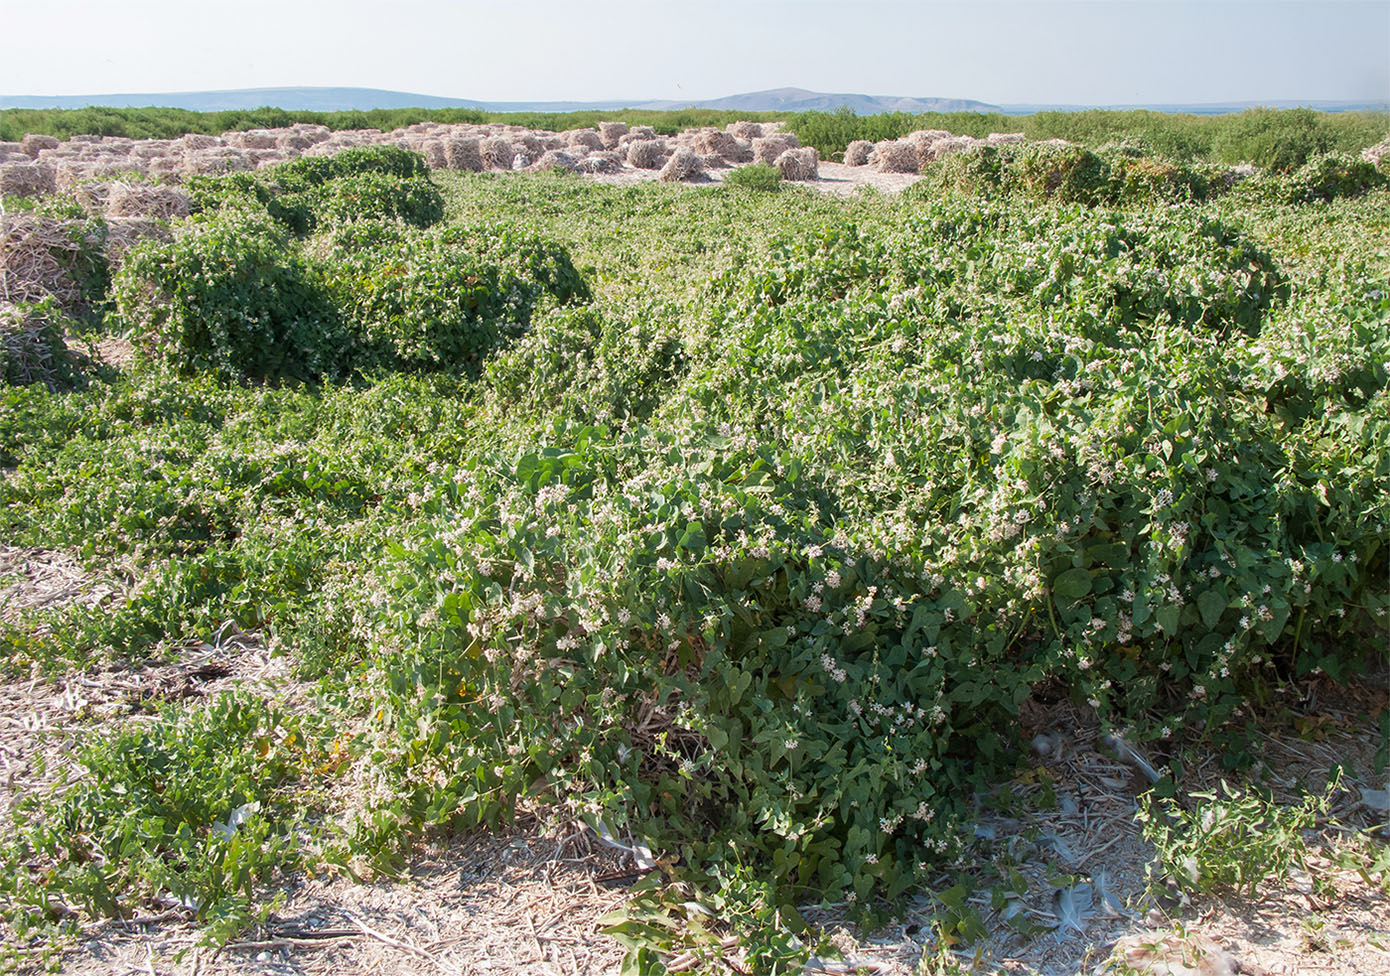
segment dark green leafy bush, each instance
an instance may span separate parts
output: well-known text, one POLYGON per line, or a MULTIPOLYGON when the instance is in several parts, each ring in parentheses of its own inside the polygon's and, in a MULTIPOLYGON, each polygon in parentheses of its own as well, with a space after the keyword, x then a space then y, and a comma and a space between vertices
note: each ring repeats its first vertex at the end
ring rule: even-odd
POLYGON ((301 238, 314 232, 320 223, 367 219, 398 219, 417 227, 429 227, 443 218, 443 201, 420 154, 390 146, 352 148, 330 156, 306 156, 257 173, 241 172, 212 176, 195 176, 188 182, 194 213, 227 209, 263 210, 301 238))
POLYGON ((263 179, 248 171, 235 171, 224 174, 198 174, 189 177, 185 183, 190 199, 190 211, 195 214, 236 208, 257 210, 265 208, 275 195, 263 179))
POLYGON ((190 220, 175 242, 136 250, 118 274, 112 290, 117 317, 157 356, 185 372, 211 372, 224 378, 305 379, 341 374, 352 360, 354 343, 328 293, 295 248, 285 230, 264 214, 234 209, 214 216, 190 220))
POLYGON ((754 191, 772 192, 779 189, 782 181, 781 171, 775 167, 764 163, 756 163, 738 167, 728 172, 723 181, 726 185, 754 191))
MULTIPOLYGON (((964 799, 1015 761, 1018 704, 1042 680, 1056 680, 1107 720, 1161 738, 1181 724, 1224 734, 1246 703, 1282 675, 1344 668, 1385 648, 1384 422, 1346 427, 1364 409, 1383 417, 1390 303, 1367 292, 1347 296, 1360 331, 1293 306, 1273 263, 1235 230, 1187 208, 1138 213, 933 202, 894 235, 865 235, 849 226, 748 258, 711 283, 700 303, 715 343, 691 350, 678 395, 666 397, 643 429, 551 428, 554 446, 441 473, 417 528, 371 586, 386 593, 382 633, 408 634, 399 671, 419 677, 392 688, 381 720, 392 735, 423 734, 439 744, 424 762, 398 771, 425 785, 381 814, 460 827, 501 819, 527 788, 678 852, 687 865, 718 863, 731 844, 758 861, 786 898, 895 896, 929 878, 959 846, 964 799), (1266 358, 1307 327, 1330 349, 1306 392, 1323 410, 1270 411, 1268 382, 1281 368, 1266 358)), ((488 369, 501 394, 552 403, 610 326, 579 312, 522 342, 488 369)))
MULTIPOLYGON (((363 220, 399 220, 414 227, 427 228, 439 222, 444 214, 443 200, 438 190, 427 177, 404 178, 378 173, 369 172, 334 179, 320 186, 309 195, 308 207, 312 225, 323 221, 336 222, 363 220)), ((292 197, 279 198, 287 202, 292 197)))
POLYGON ((636 324, 609 317, 590 307, 557 310, 540 319, 516 346, 487 363, 486 379, 500 397, 519 408, 550 410, 587 422, 646 420, 683 370, 685 360, 681 340, 673 332, 660 330, 651 325, 654 315, 643 315, 636 324))
POLYGON ((1190 163, 1176 163, 1145 155, 1129 144, 1095 152, 1083 147, 1030 143, 997 147, 982 146, 946 157, 928 166, 923 189, 932 192, 944 190, 967 196, 1014 196, 1029 200, 1096 205, 1122 205, 1160 201, 1180 202, 1204 200, 1226 184, 1213 181, 1214 167, 1190 163))
POLYGON ((429 171, 422 155, 394 146, 352 147, 330 155, 305 156, 280 164, 269 171, 270 176, 281 188, 291 191, 320 186, 333 180, 370 174, 376 174, 404 179, 428 179, 429 171))
POLYGON ((369 226, 336 236, 342 243, 325 272, 339 307, 360 342, 363 354, 357 368, 417 371, 457 370, 474 373, 487 353, 527 330, 534 314, 543 309, 588 297, 588 290, 564 248, 547 241, 494 228, 455 228, 412 234, 369 226), (363 235, 371 240, 371 247, 362 246, 363 235))
POLYGON ((1286 200, 1291 203, 1306 203, 1320 200, 1325 201, 1358 196, 1387 183, 1387 177, 1378 171, 1374 164, 1358 155, 1349 153, 1329 153, 1312 159, 1289 178, 1286 191, 1286 200))

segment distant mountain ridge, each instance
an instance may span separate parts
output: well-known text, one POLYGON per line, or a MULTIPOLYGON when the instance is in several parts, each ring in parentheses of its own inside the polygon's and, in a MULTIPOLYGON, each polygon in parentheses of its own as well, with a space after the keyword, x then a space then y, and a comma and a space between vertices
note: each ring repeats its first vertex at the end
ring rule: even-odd
POLYGON ((620 110, 672 110, 699 108, 734 111, 832 111, 843 106, 861 115, 895 112, 918 114, 930 112, 996 112, 1019 115, 1040 111, 1077 111, 1093 108, 1132 109, 1203 114, 1234 112, 1257 106, 1278 107, 1304 106, 1330 112, 1356 110, 1386 111, 1387 103, 1312 101, 1231 102, 1200 104, 1092 105, 1036 104, 993 104, 970 99, 823 93, 787 87, 704 100, 645 100, 488 102, 378 89, 342 87, 278 87, 210 91, 59 96, 0 96, 0 109, 34 109, 100 107, 128 108, 153 106, 201 111, 248 110, 264 107, 324 112, 411 108, 461 108, 492 112, 552 112, 620 110))
POLYGON ((165 107, 202 111, 247 110, 268 106, 289 110, 332 111, 409 108, 464 108, 495 112, 550 112, 633 109, 662 110, 705 108, 738 111, 829 111, 846 105, 857 113, 904 112, 998 111, 996 106, 968 99, 893 97, 822 93, 796 88, 781 88, 708 100, 684 101, 679 100, 617 99, 602 101, 563 101, 493 102, 366 88, 285 87, 173 93, 135 93, 70 96, 0 96, 0 108, 165 107))
POLYGON ((933 98, 821 93, 798 88, 779 88, 764 91, 734 95, 691 103, 675 101, 649 102, 629 107, 651 109, 665 109, 698 108, 739 111, 831 111, 846 106, 861 115, 895 112, 918 114, 930 112, 998 112, 998 106, 976 100, 952 98, 933 98))

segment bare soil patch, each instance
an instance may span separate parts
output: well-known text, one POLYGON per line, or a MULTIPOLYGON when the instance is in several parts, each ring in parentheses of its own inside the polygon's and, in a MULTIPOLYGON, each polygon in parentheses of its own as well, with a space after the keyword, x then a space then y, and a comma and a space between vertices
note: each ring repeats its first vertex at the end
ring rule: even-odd
POLYGON ((198 931, 186 920, 162 918, 149 924, 113 924, 96 931, 64 959, 64 972, 86 976, 126 972, 181 976, 220 974, 455 974, 523 973, 586 976, 616 972, 622 956, 621 946, 599 932, 602 918, 622 903, 628 878, 617 852, 591 849, 584 832, 545 837, 533 823, 531 829, 465 838, 419 855, 401 880, 357 882, 344 878, 309 878, 287 892, 287 901, 260 928, 217 950, 198 945, 198 931))
POLYGON ((123 592, 124 585, 113 576, 99 576, 86 571, 74 556, 68 553, 40 549, 3 546, 0 550, 0 621, 13 625, 21 618, 80 602, 95 606, 104 604, 123 592))
MULTIPOLYGON (((887 194, 898 193, 922 179, 920 174, 878 172, 869 166, 849 166, 838 163, 820 161, 818 178, 798 181, 783 181, 789 185, 805 186, 834 196, 847 197, 866 187, 887 194)), ((582 179, 613 185, 628 185, 659 180, 658 171, 629 168, 624 168, 621 172, 586 175, 582 179)), ((686 185, 701 186, 718 186, 733 169, 712 169, 707 171, 703 182, 686 185)))

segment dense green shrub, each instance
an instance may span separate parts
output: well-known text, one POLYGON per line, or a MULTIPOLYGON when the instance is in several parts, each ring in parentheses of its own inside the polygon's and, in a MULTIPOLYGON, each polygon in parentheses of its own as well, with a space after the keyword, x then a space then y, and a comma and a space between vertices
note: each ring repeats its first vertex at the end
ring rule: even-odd
POLYGON ((768 192, 778 191, 782 180, 781 171, 776 167, 763 163, 757 163, 738 167, 728 172, 723 181, 725 185, 750 190, 768 192))
POLYGON ((418 227, 432 226, 443 218, 443 199, 429 177, 422 156, 394 147, 367 147, 346 150, 333 156, 301 158, 258 173, 240 172, 222 175, 193 177, 188 183, 194 213, 230 209, 264 210, 298 236, 308 236, 323 222, 368 219, 398 219, 418 227))
POLYGON ((1226 185, 1209 165, 1169 162, 1146 155, 1130 143, 1095 152, 1084 147, 1032 143, 997 147, 984 145, 945 157, 926 168, 926 187, 931 193, 943 190, 968 196, 1015 196, 1038 202, 1077 203, 1088 206, 1159 202, 1202 201, 1226 185))
POLYGON ((353 357, 353 341, 328 293, 299 254, 284 229, 262 213, 234 210, 190 220, 173 243, 138 248, 118 273, 112 291, 117 317, 153 354, 184 372, 211 372, 224 378, 307 379, 341 374, 353 357))
POLYGON ((586 422, 600 423, 646 420, 682 372, 685 358, 679 335, 655 326, 652 313, 630 322, 604 315, 592 307, 556 310, 537 321, 529 333, 511 349, 487 363, 486 379, 501 398, 517 408, 551 411, 586 422))
POLYGON ((336 178, 321 185, 312 192, 309 209, 314 225, 321 221, 336 221, 398 219, 409 225, 421 228, 433 226, 444 217, 443 200, 438 190, 427 177, 402 178, 391 175, 369 172, 336 178))
POLYGON ((1199 202, 1204 201, 1228 188, 1229 180, 1224 170, 1213 165, 1196 163, 1178 163, 1148 156, 1124 153, 1108 159, 1116 201, 1125 203, 1158 201, 1183 202, 1199 202))
POLYGON ((527 330, 534 314, 546 308, 588 298, 588 288, 562 246, 495 227, 442 229, 419 234, 365 222, 363 228, 333 235, 332 256, 324 268, 339 307, 361 344, 362 358, 357 367, 412 371, 460 370, 474 373, 487 353, 527 330))
POLYGON ((1100 156, 1081 147, 1068 146, 1024 145, 1009 150, 1004 156, 1010 184, 1018 184, 1025 196, 1038 200, 1052 199, 1062 203, 1080 203, 1088 206, 1113 201, 1117 195, 1111 168, 1100 156))
POLYGON ((1286 200, 1291 203, 1304 203, 1358 196, 1387 182, 1386 176, 1379 172, 1374 164, 1358 155, 1347 153, 1329 153, 1314 158, 1290 176, 1286 190, 1286 200))
POLYGON ((331 155, 303 156, 276 166, 267 172, 278 186, 286 190, 296 190, 319 186, 337 179, 368 174, 379 174, 403 179, 428 178, 429 170, 420 154, 395 146, 351 147, 331 155))
POLYGON ((1252 110, 1231 117, 1213 138, 1212 153, 1219 159, 1230 162, 1247 162, 1281 172, 1290 172, 1300 167, 1311 158, 1334 148, 1334 141, 1328 126, 1323 123, 1328 118, 1310 109, 1299 108, 1279 111, 1262 109, 1252 110))
MULTIPOLYGON (((758 862, 786 898, 894 896, 927 879, 959 845, 963 799, 1015 761, 1018 704, 1040 680, 1057 680, 1107 719, 1161 738, 1182 724, 1221 731, 1280 675, 1346 668, 1359 656, 1384 654, 1385 572, 1384 422, 1345 426, 1368 409, 1383 417, 1390 301, 1366 291, 1340 293, 1357 329, 1301 302, 1293 306, 1273 262, 1239 233, 1186 207, 1136 213, 931 201, 895 235, 868 235, 846 226, 745 258, 710 283, 698 302, 715 342, 690 349, 678 394, 664 398, 644 427, 616 437, 608 428, 549 427, 550 446, 440 472, 416 529, 367 589, 386 593, 375 633, 405 650, 380 720, 388 735, 422 735, 437 745, 396 770, 419 787, 378 814, 463 827, 498 820, 527 789, 635 833, 697 865, 725 860, 729 842, 758 862), (1272 412, 1270 391, 1299 335, 1330 350, 1272 412)), ((506 396, 551 403, 609 326, 578 312, 554 320, 491 364, 488 375, 506 396)))

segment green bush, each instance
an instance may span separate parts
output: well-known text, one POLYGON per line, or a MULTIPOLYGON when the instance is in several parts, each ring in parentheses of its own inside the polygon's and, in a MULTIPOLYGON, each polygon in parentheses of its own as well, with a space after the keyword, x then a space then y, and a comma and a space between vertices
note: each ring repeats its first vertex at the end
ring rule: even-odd
POLYGON ((1027 200, 1082 204, 1088 206, 1144 203, 1160 200, 1175 202, 1205 200, 1224 183, 1214 183, 1211 167, 1200 164, 1170 162, 1145 155, 1139 146, 1127 142, 1096 153, 1083 147, 1034 143, 1004 146, 978 146, 966 152, 949 155, 927 167, 924 191, 946 191, 967 196, 1016 196, 1027 200))
POLYGON ((443 200, 420 156, 392 147, 347 150, 332 157, 304 157, 260 173, 239 172, 223 175, 194 177, 188 182, 194 213, 235 209, 263 210, 299 237, 313 233, 320 223, 368 219, 397 219, 420 228, 434 225, 443 218, 443 200))
POLYGON ((1304 203, 1354 197, 1386 184, 1386 176, 1378 171, 1374 164, 1358 155, 1349 153, 1329 153, 1312 159, 1289 178, 1286 191, 1286 201, 1292 203, 1304 203))
POLYGON ((494 228, 450 228, 415 234, 368 225, 361 230, 337 236, 336 260, 326 266, 325 273, 341 311, 361 343, 362 357, 357 368, 420 371, 456 370, 475 373, 486 354, 526 331, 538 310, 588 298, 588 289, 563 246, 494 228), (364 234, 372 242, 370 247, 361 246, 364 234))
POLYGON ((322 221, 341 222, 345 221, 395 219, 419 228, 427 228, 439 222, 444 216, 443 199, 435 185, 426 177, 403 178, 385 174, 370 172, 332 179, 318 187, 310 196, 309 210, 314 224, 322 221))
POLYGON ((136 249, 116 277, 112 291, 117 319, 158 357, 185 373, 210 372, 227 379, 310 379, 341 374, 352 360, 354 343, 326 289, 321 286, 283 228, 262 212, 234 210, 190 220, 174 242, 136 249))
POLYGON ((376 174, 406 179, 428 179, 429 171, 424 159, 420 154, 394 146, 351 147, 330 155, 301 157, 278 165, 268 171, 268 175, 284 190, 299 190, 319 186, 337 179, 368 174, 376 174))
POLYGON ((683 370, 685 359, 679 337, 652 324, 653 315, 645 315, 632 323, 607 316, 590 307, 557 310, 538 320, 529 333, 510 350, 487 363, 486 379, 500 397, 515 409, 553 411, 584 422, 603 423, 648 419, 683 370))
POLYGON ((778 190, 782 181, 781 171, 775 167, 764 163, 758 163, 734 168, 724 178, 725 185, 756 191, 773 192, 778 190))
POLYGON ((1121 154, 1108 160, 1112 176, 1115 201, 1125 203, 1158 201, 1181 202, 1202 202, 1227 188, 1224 171, 1210 165, 1190 163, 1177 163, 1152 157, 1121 154))
POLYGON ((1026 197, 1042 200, 1055 200, 1061 203, 1080 203, 1088 206, 1114 201, 1116 194, 1111 168, 1103 158, 1083 147, 1036 145, 1024 145, 1013 149, 1006 156, 1011 183, 1017 183, 1026 197))

